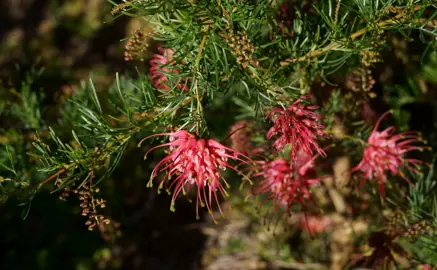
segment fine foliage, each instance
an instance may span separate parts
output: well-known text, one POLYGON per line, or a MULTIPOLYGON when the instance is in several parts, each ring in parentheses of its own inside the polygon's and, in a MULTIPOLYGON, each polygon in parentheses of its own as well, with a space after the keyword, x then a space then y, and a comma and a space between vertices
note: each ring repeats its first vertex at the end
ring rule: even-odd
POLYGON ((128 161, 142 164, 143 188, 164 189, 173 195, 167 201, 174 212, 179 201, 187 199, 193 202, 197 220, 210 218, 219 224, 229 211, 223 205, 231 205, 251 218, 253 223, 266 223, 265 228, 280 234, 278 226, 290 231, 298 228, 312 237, 328 232, 331 246, 329 258, 318 261, 309 248, 302 253, 309 254, 302 263, 317 263, 317 268, 343 269, 364 266, 376 268, 412 268, 437 266, 437 188, 433 157, 436 138, 435 101, 437 90, 437 6, 434 1, 368 0, 285 1, 249 0, 132 0, 119 3, 111 1, 114 23, 127 16, 140 18, 143 25, 126 41, 125 60, 147 68, 134 74, 116 75, 109 89, 98 89, 92 79, 78 86, 67 100, 52 105, 32 82, 44 71, 33 70, 18 89, 3 89, 0 98, 0 197, 3 203, 9 200, 26 206, 25 215, 32 215, 31 202, 43 196, 77 197, 88 229, 120 236, 120 224, 105 211, 112 198, 102 198, 99 191, 105 181, 118 181, 112 175, 128 157, 139 148, 145 158, 128 161), (351 244, 339 260, 335 255, 341 223, 352 232, 343 237, 351 244), (354 229, 358 223, 364 230, 354 229))

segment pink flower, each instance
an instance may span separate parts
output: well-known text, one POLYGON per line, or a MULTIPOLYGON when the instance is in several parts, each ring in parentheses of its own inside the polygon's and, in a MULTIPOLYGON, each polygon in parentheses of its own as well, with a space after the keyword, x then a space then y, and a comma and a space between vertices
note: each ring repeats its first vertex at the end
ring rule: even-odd
POLYGON ((431 270, 433 269, 431 265, 427 264, 422 264, 418 265, 417 269, 420 270, 431 270))
MULTIPOLYGON (((273 206, 270 206, 275 208, 274 213, 284 207, 287 213, 291 214, 291 208, 295 205, 306 205, 308 201, 312 199, 310 188, 312 185, 317 184, 323 179, 310 176, 310 170, 314 165, 315 156, 304 161, 306 162, 296 162, 290 166, 289 162, 283 158, 278 158, 269 162, 259 162, 260 167, 260 172, 254 174, 253 177, 261 177, 260 181, 255 187, 254 192, 259 195, 265 194, 268 196, 261 202, 271 201, 273 206)), ((298 155, 299 157, 303 155, 298 155)))
POLYGON ((398 134, 394 134, 395 128, 393 125, 382 131, 377 131, 382 120, 389 112, 387 112, 379 118, 368 140, 364 153, 363 158, 359 164, 351 170, 351 172, 358 171, 363 172, 363 177, 359 187, 363 186, 366 180, 377 180, 381 197, 385 197, 385 189, 384 185, 387 180, 387 175, 389 171, 392 175, 399 175, 409 183, 414 186, 409 179, 405 177, 401 170, 403 168, 410 169, 413 173, 418 173, 417 168, 419 164, 423 164, 423 162, 417 159, 405 158, 403 154, 416 150, 423 151, 426 147, 413 145, 415 143, 422 142, 416 132, 405 132, 398 134))
MULTIPOLYGON (((149 71, 151 74, 151 80, 154 87, 161 90, 168 91, 170 86, 170 83, 167 78, 165 74, 171 72, 175 73, 179 73, 179 70, 170 68, 174 65, 173 57, 174 51, 171 49, 158 47, 159 54, 154 54, 150 60, 150 67, 149 71)), ((186 92, 188 92, 188 85, 185 84, 186 81, 181 81, 178 85, 178 89, 182 89, 186 92)))
POLYGON ((219 193, 224 197, 228 196, 226 190, 229 186, 223 177, 221 171, 229 168, 241 174, 241 171, 232 166, 228 163, 228 159, 232 159, 250 165, 252 161, 246 156, 239 152, 224 146, 218 142, 212 139, 207 140, 198 138, 184 129, 172 133, 156 134, 145 138, 144 140, 151 137, 168 135, 171 142, 156 146, 149 150, 146 154, 155 149, 162 147, 169 147, 169 154, 157 164, 152 172, 148 186, 152 186, 152 180, 161 172, 166 171, 165 175, 159 186, 158 190, 162 189, 165 181, 169 184, 167 189, 174 188, 171 204, 171 210, 174 211, 174 207, 177 196, 182 192, 184 195, 189 191, 193 189, 197 190, 196 207, 196 215, 199 219, 198 209, 199 205, 206 206, 210 214, 212 214, 212 205, 214 200, 223 216, 222 211, 220 207, 217 193, 219 193))
POLYGON ((240 120, 231 126, 230 130, 230 134, 229 136, 232 148, 243 153, 250 153, 253 149, 254 148, 253 143, 251 140, 251 136, 253 133, 253 123, 246 120, 240 120))
POLYGON ((293 21, 295 16, 291 13, 293 6, 289 3, 282 3, 279 7, 279 9, 276 20, 280 29, 283 34, 287 34, 288 35, 293 36, 293 31, 291 30, 293 26, 293 21))
POLYGON ((312 156, 315 149, 320 155, 325 157, 326 155, 323 149, 316 142, 317 137, 323 136, 326 134, 323 130, 325 127, 318 122, 323 118, 313 111, 319 107, 317 106, 309 106, 302 104, 302 99, 309 99, 311 96, 303 96, 286 109, 278 108, 274 109, 267 115, 266 119, 272 119, 273 125, 267 133, 265 138, 270 139, 279 134, 280 134, 273 144, 273 146, 277 151, 281 151, 287 144, 291 144, 291 159, 295 160, 298 149, 301 149, 310 156, 312 156))
POLYGON ((332 224, 332 220, 330 217, 326 216, 321 216, 309 215, 311 216, 304 215, 300 215, 299 219, 297 224, 300 229, 306 230, 312 235, 326 231, 332 224))

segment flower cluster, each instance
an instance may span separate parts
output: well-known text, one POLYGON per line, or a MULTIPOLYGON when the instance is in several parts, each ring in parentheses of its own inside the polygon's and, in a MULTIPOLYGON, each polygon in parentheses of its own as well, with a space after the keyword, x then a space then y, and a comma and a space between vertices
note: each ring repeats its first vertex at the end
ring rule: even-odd
POLYGON ((301 1, 287 0, 282 2, 279 6, 276 14, 275 19, 277 27, 276 26, 278 32, 282 33, 283 37, 294 37, 294 22, 296 18, 298 8, 296 7, 300 6, 300 12, 308 13, 309 14, 313 14, 315 11, 311 2, 312 1, 301 1))
POLYGON ((414 186, 408 178, 402 173, 401 169, 406 168, 417 174, 418 172, 418 165, 423 163, 422 161, 410 158, 405 158, 404 155, 409 152, 417 150, 421 151, 426 150, 424 146, 413 145, 422 141, 416 132, 405 132, 398 134, 393 134, 395 130, 395 126, 391 126, 382 131, 377 131, 382 120, 389 112, 387 112, 380 117, 370 135, 361 161, 357 166, 352 169, 352 172, 360 171, 364 174, 360 184, 361 188, 367 180, 377 180, 381 197, 385 197, 385 184, 387 181, 387 175, 389 171, 393 175, 399 175, 409 183, 414 186))
POLYGON ((312 235, 313 235, 324 232, 330 227, 331 227, 333 223, 332 219, 328 216, 322 215, 323 216, 309 215, 300 215, 299 218, 297 225, 300 229, 307 231, 312 235))
POLYGON ((253 123, 249 122, 250 121, 241 120, 232 125, 230 129, 230 135, 231 147, 236 150, 244 153, 248 153, 253 151, 253 143, 250 138, 253 132, 253 123))
MULTIPOLYGON (((256 195, 265 195, 261 204, 270 201, 275 214, 278 210, 283 210, 288 214, 292 213, 294 206, 306 207, 313 201, 310 189, 314 185, 319 183, 324 177, 318 177, 315 168, 315 161, 318 156, 327 157, 324 149, 318 144, 317 139, 325 135, 324 126, 319 122, 323 119, 315 111, 319 106, 302 104, 304 100, 311 96, 303 96, 290 105, 287 109, 275 108, 267 115, 266 119, 272 119, 273 125, 266 134, 266 139, 274 139, 273 148, 277 151, 283 150, 287 144, 291 144, 291 152, 290 159, 279 157, 270 161, 253 161, 246 155, 255 156, 254 145, 250 138, 251 131, 249 122, 243 121, 237 122, 231 129, 232 148, 226 147, 215 140, 199 138, 185 130, 181 130, 170 133, 156 134, 146 138, 157 136, 169 136, 170 142, 153 147, 146 154, 157 148, 168 147, 168 155, 157 164, 152 173, 149 187, 160 172, 166 172, 164 177, 159 186, 161 190, 166 182, 168 190, 173 188, 173 195, 170 208, 174 211, 174 205, 178 195, 193 190, 197 191, 196 206, 196 214, 199 218, 199 206, 205 206, 212 215, 214 201, 223 215, 219 203, 218 192, 223 198, 228 196, 226 190, 229 186, 222 174, 223 170, 229 168, 243 175, 242 171, 228 163, 229 159, 240 162, 240 165, 249 165, 253 177, 259 180, 253 190, 256 195)), ((406 132, 399 134, 393 134, 395 127, 390 127, 382 131, 377 130, 386 113, 377 122, 367 142, 362 161, 349 172, 362 171, 363 175, 362 185, 368 180, 378 180, 380 192, 384 197, 384 184, 387 180, 388 172, 403 177, 407 182, 412 183, 401 172, 401 168, 407 168, 414 172, 418 172, 417 166, 422 162, 418 160, 404 157, 405 153, 415 150, 424 150, 423 146, 413 145, 421 140, 416 133, 406 132)), ((319 231, 318 228, 310 231, 319 231)), ((306 221, 308 229, 310 224, 306 221)))
POLYGON ((242 172, 228 163, 229 159, 235 160, 251 166, 251 159, 237 151, 227 147, 212 139, 197 138, 192 134, 185 130, 180 130, 175 132, 166 134, 158 134, 147 137, 168 135, 170 142, 152 148, 146 154, 157 148, 164 147, 168 147, 169 154, 157 164, 152 173, 149 185, 152 186, 152 180, 161 172, 166 171, 165 177, 159 185, 159 189, 163 188, 163 184, 168 180, 169 184, 168 188, 174 188, 171 204, 171 210, 174 211, 174 205, 177 197, 181 192, 185 194, 192 189, 197 190, 196 207, 196 214, 199 219, 198 206, 205 206, 212 215, 212 205, 214 200, 217 204, 221 214, 223 214, 220 208, 217 192, 224 197, 228 197, 225 187, 230 187, 222 175, 222 170, 229 168, 241 174, 242 172))
POLYGON ((417 269, 420 270, 432 270, 433 268, 431 265, 427 264, 422 264, 418 265, 417 269))
POLYGON ((280 31, 284 34, 291 36, 294 34, 292 29, 294 17, 293 14, 290 14, 292 9, 292 5, 289 3, 285 2, 280 5, 279 8, 276 20, 278 24, 280 31))
POLYGON ((141 31, 137 31, 132 37, 128 39, 128 41, 125 46, 125 48, 124 57, 125 61, 129 61, 133 60, 148 49, 149 47, 149 43, 148 45, 146 37, 141 31))
POLYGON ((311 186, 320 182, 323 178, 314 178, 312 173, 314 164, 315 157, 310 157, 304 152, 300 150, 296 161, 294 164, 290 164, 285 158, 278 158, 272 161, 263 162, 259 162, 261 170, 252 176, 261 178, 257 185, 255 186, 254 193, 258 195, 265 194, 266 196, 263 202, 270 201, 273 203, 270 207, 275 207, 274 212, 284 208, 287 214, 291 214, 291 208, 295 205, 305 206, 312 198, 310 191, 311 186))
MULTIPOLYGON (((151 75, 151 80, 154 87, 160 90, 168 91, 170 88, 170 83, 167 78, 165 73, 179 73, 179 70, 170 68, 174 65, 174 50, 160 47, 158 48, 159 54, 153 55, 149 62, 150 66, 149 71, 151 75)), ((184 92, 188 92, 188 85, 186 84, 186 80, 182 80, 182 81, 178 83, 178 89, 183 89, 184 92)))
POLYGON ((291 144, 291 159, 295 160, 297 152, 301 149, 306 153, 312 157, 314 150, 324 157, 326 154, 316 141, 317 138, 325 135, 324 129, 325 127, 318 122, 323 118, 313 111, 319 107, 318 106, 302 104, 302 99, 309 99, 311 96, 303 96, 302 98, 297 100, 286 109, 278 108, 273 109, 267 116, 266 119, 270 119, 273 121, 273 125, 267 133, 265 138, 271 139, 277 135, 280 134, 273 144, 273 146, 277 151, 281 151, 287 144, 291 144))
POLYGON ((108 225, 113 222, 108 218, 98 212, 98 208, 102 209, 106 207, 106 200, 99 198, 94 197, 93 193, 98 193, 100 189, 94 189, 90 187, 88 183, 84 183, 80 188, 76 189, 71 189, 65 188, 63 192, 59 198, 62 200, 66 200, 71 194, 77 195, 80 201, 80 206, 82 210, 81 215, 88 217, 87 221, 85 223, 90 231, 94 230, 97 226, 101 231, 105 229, 105 225, 108 225), (100 225, 103 224, 104 226, 100 225))
POLYGON ((228 30, 227 37, 226 39, 230 48, 232 49, 232 53, 236 58, 237 63, 242 66, 243 69, 247 68, 248 66, 252 64, 256 66, 260 63, 253 57, 254 47, 248 38, 246 33, 241 33, 235 34, 232 30, 228 30))

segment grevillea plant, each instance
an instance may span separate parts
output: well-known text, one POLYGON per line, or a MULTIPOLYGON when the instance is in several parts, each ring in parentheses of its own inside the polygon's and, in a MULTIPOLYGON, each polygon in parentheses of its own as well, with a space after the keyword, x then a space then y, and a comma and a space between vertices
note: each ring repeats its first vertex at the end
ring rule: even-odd
MULTIPOLYGON (((2 99, 1 114, 0 190, 3 201, 12 198, 30 202, 39 191, 48 189, 56 193, 80 196, 89 227, 116 234, 122 226, 97 211, 96 206, 111 205, 111 199, 96 199, 97 186, 122 180, 114 176, 121 165, 129 163, 135 169, 117 174, 141 172, 135 176, 141 187, 168 191, 170 210, 187 197, 197 218, 206 223, 210 218, 220 224, 218 213, 232 221, 233 211, 249 216, 252 224, 272 215, 287 232, 301 231, 308 241, 326 234, 330 247, 322 251, 331 253, 318 261, 317 255, 305 255, 305 261, 315 261, 322 270, 328 264, 333 270, 365 266, 414 268, 437 263, 436 235, 437 231, 437 192, 432 160, 435 141, 435 99, 437 92, 437 56, 436 3, 428 0, 412 1, 388 0, 347 1, 159 0, 133 0, 115 4, 112 14, 116 18, 126 15, 138 17, 143 24, 127 42, 126 60, 134 60, 147 49, 149 61, 136 61, 139 73, 132 77, 116 75, 114 85, 108 89, 97 89, 92 82, 76 87, 70 101, 56 106, 56 117, 48 117, 44 110, 45 102, 24 82, 17 99, 2 99), (139 150, 146 159, 136 158, 139 150)), ((303 247, 299 252, 312 253, 311 249, 303 247)))
POLYGON ((228 159, 239 161, 251 167, 251 159, 241 153, 225 146, 213 139, 206 140, 202 138, 198 139, 192 134, 185 130, 181 130, 168 134, 159 134, 151 136, 157 136, 168 135, 170 142, 159 146, 153 147, 150 151, 160 147, 169 147, 169 154, 157 164, 152 173, 148 186, 152 186, 153 180, 159 172, 166 171, 165 179, 159 185, 158 190, 162 188, 165 180, 172 181, 168 189, 174 188, 171 206, 171 210, 175 211, 174 206, 177 196, 182 192, 184 195, 188 191, 193 188, 196 194, 196 215, 199 219, 199 206, 207 207, 209 213, 213 214, 212 207, 212 203, 216 202, 221 214, 223 214, 218 200, 218 196, 228 197, 228 193, 224 190, 230 186, 220 172, 229 168, 241 174, 241 172, 233 166, 228 163, 228 159))
POLYGON ((310 190, 311 186, 319 183, 322 180, 314 177, 309 169, 314 166, 314 159, 309 157, 305 152, 301 151, 296 160, 292 161, 288 161, 282 157, 268 162, 262 161, 258 172, 253 175, 255 178, 259 177, 260 179, 254 190, 255 195, 267 194, 265 201, 269 201, 273 204, 270 206, 275 208, 275 212, 279 210, 284 209, 288 214, 292 214, 292 207, 297 205, 303 207, 313 200, 310 190))
POLYGON ((362 187, 366 180, 377 180, 381 197, 385 197, 385 184, 388 180, 389 172, 393 175, 398 175, 405 179, 410 185, 415 186, 404 174, 401 170, 404 167, 415 173, 418 173, 417 165, 423 163, 422 161, 411 158, 406 158, 405 154, 411 151, 422 151, 426 148, 422 145, 422 141, 416 132, 405 132, 398 134, 393 134, 395 127, 391 126, 382 131, 377 130, 381 121, 387 113, 385 113, 378 121, 372 131, 365 146, 363 157, 360 163, 352 169, 352 172, 357 171, 361 171, 363 174, 363 179, 360 184, 362 187), (419 145, 414 145, 414 143, 419 143, 419 145))

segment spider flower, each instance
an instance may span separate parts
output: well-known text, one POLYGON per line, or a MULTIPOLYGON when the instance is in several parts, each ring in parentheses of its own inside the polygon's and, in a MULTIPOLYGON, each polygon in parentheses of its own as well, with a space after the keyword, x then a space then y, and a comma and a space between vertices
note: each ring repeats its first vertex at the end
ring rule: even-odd
POLYGON ((421 264, 417 266, 417 269, 420 270, 432 270, 433 268, 431 265, 427 264, 421 264))
POLYGON ((360 171, 364 174, 363 175, 360 185, 361 188, 367 180, 375 180, 378 182, 379 190, 381 197, 385 196, 385 185, 388 173, 400 176, 413 186, 412 182, 400 171, 405 167, 415 173, 418 173, 418 165, 425 163, 419 160, 403 157, 406 153, 417 150, 422 151, 427 147, 415 145, 415 143, 423 142, 416 132, 405 132, 398 134, 394 134, 395 130, 395 126, 391 126, 382 131, 377 131, 382 120, 389 112, 387 112, 380 117, 371 133, 364 151, 363 157, 360 163, 351 170, 351 172, 360 171))
POLYGON ((268 201, 272 202, 271 207, 275 208, 275 212, 281 209, 285 209, 287 213, 291 213, 291 208, 295 205, 306 205, 308 201, 312 200, 312 196, 310 190, 311 186, 319 183, 323 179, 313 177, 312 170, 316 156, 307 159, 306 153, 299 151, 297 161, 290 165, 286 159, 282 158, 278 158, 269 162, 259 162, 260 167, 260 171, 254 174, 254 177, 259 177, 261 178, 255 187, 254 192, 257 194, 265 194, 267 195, 262 203, 268 201), (306 163, 298 161, 303 159, 306 163))
POLYGON ((289 29, 292 29, 294 17, 291 13, 292 7, 289 3, 282 3, 279 7, 279 8, 276 20, 280 29, 282 33, 291 36, 293 36, 293 31, 289 29))
POLYGON ((298 221, 297 225, 300 229, 308 231, 311 235, 313 235, 324 232, 330 227, 333 223, 332 219, 328 216, 304 215, 300 215, 298 221))
MULTIPOLYGON (((160 90, 169 91, 170 83, 167 78, 165 73, 179 73, 179 70, 170 68, 174 65, 173 56, 175 52, 171 49, 159 47, 158 50, 159 53, 153 55, 149 62, 150 66, 149 72, 151 73, 151 80, 154 87, 160 90)), ((185 81, 181 81, 178 85, 178 89, 182 89, 186 92, 188 92, 188 85, 185 84, 185 81)))
POLYGON ((278 151, 281 151, 287 144, 291 144, 291 159, 295 160, 299 148, 312 157, 314 150, 324 157, 326 156, 324 150, 320 147, 316 141, 317 138, 325 135, 324 129, 325 127, 318 122, 323 118, 313 111, 319 107, 317 106, 310 106, 302 104, 302 99, 309 99, 311 96, 303 96, 302 98, 297 100, 290 106, 286 109, 278 108, 273 109, 267 116, 266 119, 270 119, 273 121, 273 125, 267 133, 265 138, 271 139, 279 134, 272 146, 278 151))
POLYGON ((210 214, 212 214, 212 206, 215 201, 223 217, 223 213, 219 205, 218 192, 224 198, 228 196, 226 188, 230 187, 222 175, 222 171, 228 168, 244 175, 241 171, 228 163, 228 160, 235 160, 245 164, 251 165, 252 160, 240 152, 227 147, 212 139, 199 139, 194 135, 185 130, 180 130, 172 133, 155 134, 144 139, 156 136, 169 136, 169 142, 164 144, 153 147, 146 154, 155 149, 163 147, 168 147, 168 155, 157 164, 152 172, 148 186, 152 186, 152 181, 160 173, 165 171, 165 177, 160 183, 158 190, 162 189, 165 181, 167 184, 167 190, 173 189, 173 194, 171 202, 171 209, 173 212, 176 199, 181 192, 185 194, 193 189, 197 191, 196 204, 196 215, 199 219, 198 206, 206 206, 210 214))
POLYGON ((230 137, 231 147, 234 149, 244 153, 250 153, 253 147, 253 143, 250 138, 253 132, 253 126, 251 122, 244 120, 240 120, 230 127, 230 137))

